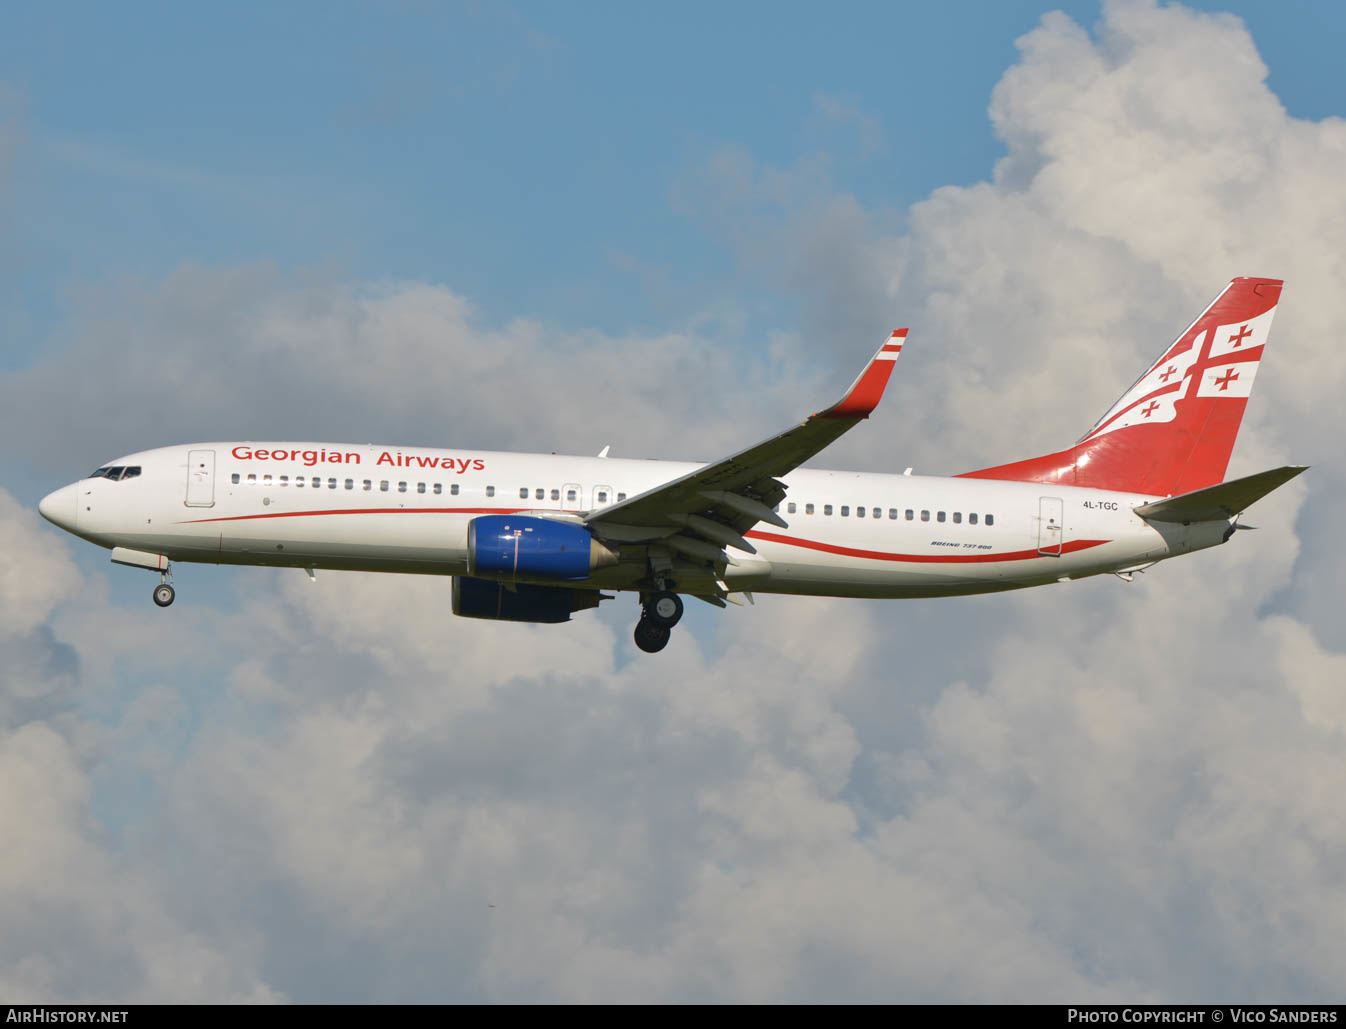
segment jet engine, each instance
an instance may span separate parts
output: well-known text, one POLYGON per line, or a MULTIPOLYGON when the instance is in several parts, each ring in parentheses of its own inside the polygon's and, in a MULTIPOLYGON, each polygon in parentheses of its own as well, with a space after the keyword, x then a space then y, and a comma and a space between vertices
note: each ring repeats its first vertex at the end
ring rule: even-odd
POLYGON ((520 622, 557 623, 569 621, 573 612, 597 606, 603 597, 598 591, 522 584, 511 586, 498 582, 463 576, 453 578, 452 595, 452 612, 463 617, 520 622))
POLYGON ((595 539, 582 525, 543 518, 509 515, 490 515, 474 518, 468 525, 467 550, 468 570, 471 576, 512 579, 548 579, 576 581, 588 578, 593 570, 618 563, 618 552, 595 539))

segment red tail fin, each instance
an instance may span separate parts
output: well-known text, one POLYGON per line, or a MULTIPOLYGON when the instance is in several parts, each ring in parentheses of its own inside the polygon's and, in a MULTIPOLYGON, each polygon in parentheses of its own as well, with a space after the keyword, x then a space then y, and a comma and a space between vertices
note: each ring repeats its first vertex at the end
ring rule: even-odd
POLYGON ((1233 279, 1209 307, 1076 445, 1061 452, 968 473, 966 477, 1063 484, 1164 496, 1187 492, 1222 483, 1283 285, 1280 280, 1246 277, 1233 279))

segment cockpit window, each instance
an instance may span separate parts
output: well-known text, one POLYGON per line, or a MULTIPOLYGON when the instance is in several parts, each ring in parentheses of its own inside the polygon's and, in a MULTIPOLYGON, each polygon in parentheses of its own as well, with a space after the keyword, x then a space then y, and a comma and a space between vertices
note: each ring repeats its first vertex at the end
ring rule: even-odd
POLYGON ((113 481, 132 478, 141 474, 141 466, 104 466, 95 470, 89 477, 94 478, 103 477, 113 481))

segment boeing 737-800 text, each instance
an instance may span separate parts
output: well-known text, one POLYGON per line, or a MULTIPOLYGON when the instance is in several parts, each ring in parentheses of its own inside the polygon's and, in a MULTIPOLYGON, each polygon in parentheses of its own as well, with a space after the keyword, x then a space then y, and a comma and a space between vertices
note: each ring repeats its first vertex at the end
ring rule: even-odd
POLYGON ((164 608, 173 602, 172 561, 452 575, 452 609, 461 616, 512 621, 559 622, 608 598, 601 590, 638 592, 642 609, 634 639, 648 653, 663 649, 689 595, 721 607, 761 592, 876 598, 937 597, 1007 590, 1114 572, 1124 578, 1161 560, 1226 542, 1244 508, 1305 469, 1284 467, 1225 483, 1223 478, 1280 295, 1281 281, 1237 277, 1079 442, 1056 453, 947 478, 809 470, 798 467, 869 415, 878 404, 905 341, 906 329, 892 333, 839 402, 770 439, 710 464, 420 448, 308 443, 218 442, 160 448, 120 457, 40 501, 42 516, 79 537, 112 550, 111 561, 160 573, 153 600, 164 608))

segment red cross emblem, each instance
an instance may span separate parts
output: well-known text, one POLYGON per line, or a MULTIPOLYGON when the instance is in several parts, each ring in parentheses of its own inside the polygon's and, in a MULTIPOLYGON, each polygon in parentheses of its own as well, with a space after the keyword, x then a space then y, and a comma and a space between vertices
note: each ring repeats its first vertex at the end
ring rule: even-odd
POLYGON ((1244 324, 1236 335, 1231 335, 1228 340, 1235 348, 1240 347, 1243 340, 1252 334, 1251 330, 1244 324))
POLYGON ((1170 365, 1160 377, 1161 381, 1166 383, 1171 376, 1177 373, 1176 366, 1170 365))
POLYGON ((1148 418, 1154 410, 1158 409, 1159 405, 1156 401, 1152 401, 1140 412, 1144 417, 1148 418))
POLYGON ((1230 382, 1239 378, 1239 374, 1231 368, 1225 372, 1224 376, 1214 379, 1214 383, 1220 387, 1221 391, 1227 391, 1230 382))

